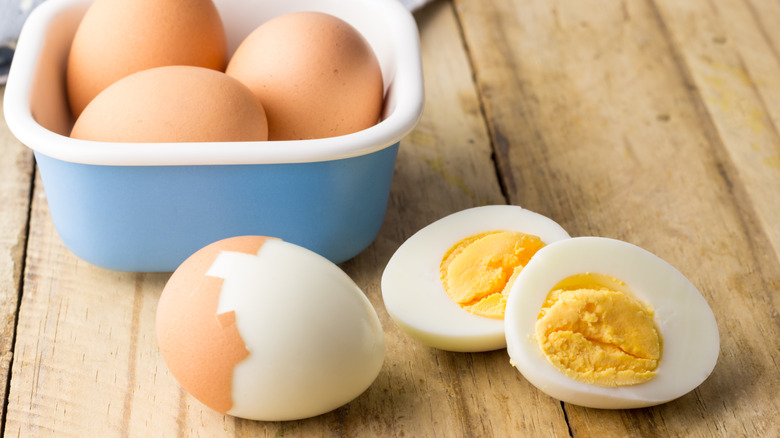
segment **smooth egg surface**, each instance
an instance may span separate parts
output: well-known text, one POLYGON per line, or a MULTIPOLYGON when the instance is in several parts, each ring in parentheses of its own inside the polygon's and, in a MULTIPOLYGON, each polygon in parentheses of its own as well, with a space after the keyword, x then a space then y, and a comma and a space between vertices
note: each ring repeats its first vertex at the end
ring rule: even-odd
POLYGON ((164 288, 157 309, 157 336, 161 354, 171 373, 190 394, 215 411, 247 419, 273 421, 302 419, 331 411, 353 400, 370 386, 378 375, 384 361, 384 338, 381 325, 374 309, 359 287, 337 266, 323 257, 299 246, 276 239, 257 236, 241 236, 215 242, 192 255, 174 273, 164 288))
POLYGON ((268 137, 268 128, 264 109, 245 85, 224 73, 207 68, 188 66, 163 66, 131 74, 110 85, 93 99, 77 119, 71 132, 71 137, 86 140, 109 142, 198 142, 265 141, 268 137))
POLYGON ((518 206, 504 205, 493 205, 473 208, 457 212, 430 224, 413 235, 401 245, 388 262, 381 279, 382 295, 386 309, 397 325, 410 335, 429 346, 445 350, 463 352, 474 352, 495 350, 506 347, 503 319, 482 316, 471 313, 455 302, 446 291, 441 278, 441 264, 454 245, 468 238, 496 231, 514 231, 536 236, 546 244, 569 237, 565 230, 551 219, 518 206))
POLYGON ((302 11, 282 15, 265 22, 244 39, 230 59, 225 72, 246 84, 258 98, 266 110, 269 122, 269 140, 292 140, 324 138, 350 134, 377 124, 382 109, 384 86, 379 62, 371 46, 358 30, 342 19, 325 13, 310 11, 302 11))
POLYGON ((90 101, 109 85, 130 74, 150 68, 169 65, 190 65, 224 71, 227 60, 227 46, 225 30, 218 11, 212 0, 96 0, 90 5, 77 30, 69 53, 66 78, 69 101, 74 117, 78 117, 90 101))
POLYGON ((660 404, 677 398, 693 390, 709 376, 715 366, 719 352, 718 328, 711 309, 697 288, 679 271, 652 253, 626 242, 601 237, 578 237, 555 242, 539 250, 518 276, 509 295, 505 316, 507 347, 511 362, 529 382, 545 393, 564 402, 586 407, 610 409, 636 408, 660 404), (538 324, 559 316, 574 319, 573 330, 587 334, 575 345, 569 343, 579 335, 570 332, 564 333, 564 345, 570 352, 569 363, 597 362, 609 364, 600 374, 613 376, 605 381, 586 372, 563 370, 554 364, 538 341, 538 324), (602 302, 577 303, 577 294, 585 293, 572 278, 590 278, 587 282, 599 284, 602 302), (552 312, 546 307, 562 289, 572 305, 552 312), (620 348, 601 341, 600 335, 616 340, 620 348), (579 322, 573 315, 580 304, 579 322), (656 365, 647 363, 657 360, 658 346, 661 353, 656 365))

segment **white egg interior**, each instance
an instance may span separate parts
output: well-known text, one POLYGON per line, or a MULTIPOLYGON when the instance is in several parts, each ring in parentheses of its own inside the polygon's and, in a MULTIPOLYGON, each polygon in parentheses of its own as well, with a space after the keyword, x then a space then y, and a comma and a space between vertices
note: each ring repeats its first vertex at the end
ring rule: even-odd
POLYGON ((263 244, 256 255, 226 251, 219 254, 206 275, 224 278, 217 313, 234 311, 238 330, 249 352, 249 356, 234 368, 232 383, 233 408, 227 414, 248 419, 274 421, 307 418, 333 410, 354 399, 370 386, 380 371, 384 358, 384 338, 380 322, 371 304, 356 284, 337 266, 314 252, 280 240, 269 240, 263 244))
POLYGON ((384 271, 381 282, 383 300, 389 314, 402 330, 429 346, 450 351, 467 352, 487 351, 504 348, 506 344, 504 321, 475 315, 463 309, 449 297, 440 280, 440 265, 445 254, 454 244, 465 238, 482 232, 498 230, 517 231, 537 236, 546 244, 569 237, 565 230, 551 219, 517 206, 497 205, 472 208, 451 214, 421 229, 401 245, 391 258, 384 271))
POLYGON ((719 336, 715 318, 708 304, 693 284, 675 268, 653 254, 626 242, 599 237, 578 237, 553 243, 539 250, 517 278, 508 298, 505 317, 507 346, 511 361, 529 382, 547 394, 562 401, 586 407, 613 409, 645 407, 664 403, 690 392, 706 379, 714 368, 719 352, 719 336), (633 292, 636 298, 653 308, 658 330, 662 338, 662 352, 656 376, 647 382, 631 386, 609 387, 584 383, 567 376, 554 367, 543 354, 535 339, 535 327, 540 310, 549 292, 561 280, 581 273, 598 273, 622 280, 633 292))

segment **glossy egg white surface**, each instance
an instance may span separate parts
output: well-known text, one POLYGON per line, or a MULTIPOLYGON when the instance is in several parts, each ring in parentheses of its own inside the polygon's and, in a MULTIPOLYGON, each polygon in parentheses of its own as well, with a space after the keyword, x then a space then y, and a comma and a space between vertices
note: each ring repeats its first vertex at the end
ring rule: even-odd
POLYGON ((712 372, 719 354, 719 338, 717 325, 712 310, 696 287, 679 271, 655 255, 632 244, 612 239, 593 237, 579 237, 553 243, 538 252, 516 279, 508 299, 505 317, 507 346, 511 361, 527 380, 546 394, 565 402, 586 407, 610 409, 635 408, 656 405, 681 397, 701 384, 712 372), (552 365, 543 355, 535 339, 535 326, 539 312, 549 292, 560 281, 574 274, 597 273, 610 276, 624 281, 635 297, 653 308, 657 328, 662 336, 662 352, 656 376, 647 382, 631 386, 609 387, 584 383, 566 376, 552 365))
POLYGON ((244 418, 262 420, 285 420, 306 418, 333 410, 354 399, 369 387, 378 375, 384 361, 384 338, 379 320, 371 304, 356 284, 337 266, 323 257, 297 245, 278 240, 268 240, 260 249, 257 256, 234 252, 222 252, 208 271, 208 275, 225 278, 218 304, 218 313, 235 311, 237 327, 249 353, 248 357, 234 368, 232 389, 233 407, 227 414, 244 418))
POLYGON ((397 325, 407 333, 428 346, 450 351, 463 352, 476 352, 500 349, 506 347, 506 340, 503 320, 474 315, 463 309, 449 297, 440 280, 440 265, 445 254, 455 243, 467 237, 484 232, 497 230, 516 231, 538 236, 546 244, 569 237, 565 230, 551 219, 518 206, 504 205, 494 205, 471 208, 454 213, 428 225, 413 235, 401 245, 391 258, 384 271, 381 282, 382 295, 386 309, 397 325))

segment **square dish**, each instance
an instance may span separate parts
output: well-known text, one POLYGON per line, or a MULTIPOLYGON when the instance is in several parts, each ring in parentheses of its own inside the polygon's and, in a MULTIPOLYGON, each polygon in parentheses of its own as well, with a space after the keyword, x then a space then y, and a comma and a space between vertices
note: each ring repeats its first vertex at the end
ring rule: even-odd
POLYGON ((68 109, 64 75, 70 43, 90 0, 49 0, 34 10, 21 33, 5 91, 4 112, 9 128, 20 141, 34 151, 56 230, 67 247, 81 259, 107 269, 136 272, 170 272, 198 249, 214 241, 231 236, 251 234, 274 236, 310 249, 337 263, 355 256, 373 241, 384 218, 399 142, 412 130, 422 113, 423 87, 417 26, 411 14, 396 0, 298 0, 289 2, 228 0, 214 0, 227 30, 229 53, 256 27, 271 18, 291 11, 310 10, 324 12, 340 17, 358 29, 373 47, 381 66, 386 94, 381 121, 368 129, 344 136, 312 140, 205 143, 101 143, 68 138, 73 121, 68 109))

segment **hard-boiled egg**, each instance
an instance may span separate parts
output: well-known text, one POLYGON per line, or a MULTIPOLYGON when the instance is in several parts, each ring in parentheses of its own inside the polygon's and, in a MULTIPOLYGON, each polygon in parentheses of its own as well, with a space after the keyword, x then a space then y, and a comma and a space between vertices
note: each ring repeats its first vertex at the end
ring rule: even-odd
POLYGON ((656 405, 678 398, 700 385, 713 370, 719 353, 718 329, 711 309, 699 291, 683 274, 657 256, 629 243, 605 238, 579 237, 555 242, 539 250, 518 276, 510 292, 505 315, 507 346, 511 361, 527 380, 545 393, 562 401, 586 407, 603 408, 634 408, 656 405))
POLYGON ((387 311, 400 328, 429 346, 452 351, 471 352, 495 350, 507 346, 504 331, 503 311, 511 283, 539 247, 570 237, 557 223, 548 218, 517 206, 495 205, 463 210, 441 219, 418 231, 399 247, 386 266, 381 281, 382 295, 387 311))
POLYGON ((371 304, 356 284, 337 266, 323 257, 299 246, 276 239, 254 236, 243 236, 222 240, 205 247, 186 260, 171 276, 161 296, 157 311, 157 333, 160 352, 171 373, 187 391, 206 405, 219 412, 254 420, 292 420, 315 416, 340 407, 358 396, 372 384, 381 369, 384 357, 384 338, 379 320, 371 304))

